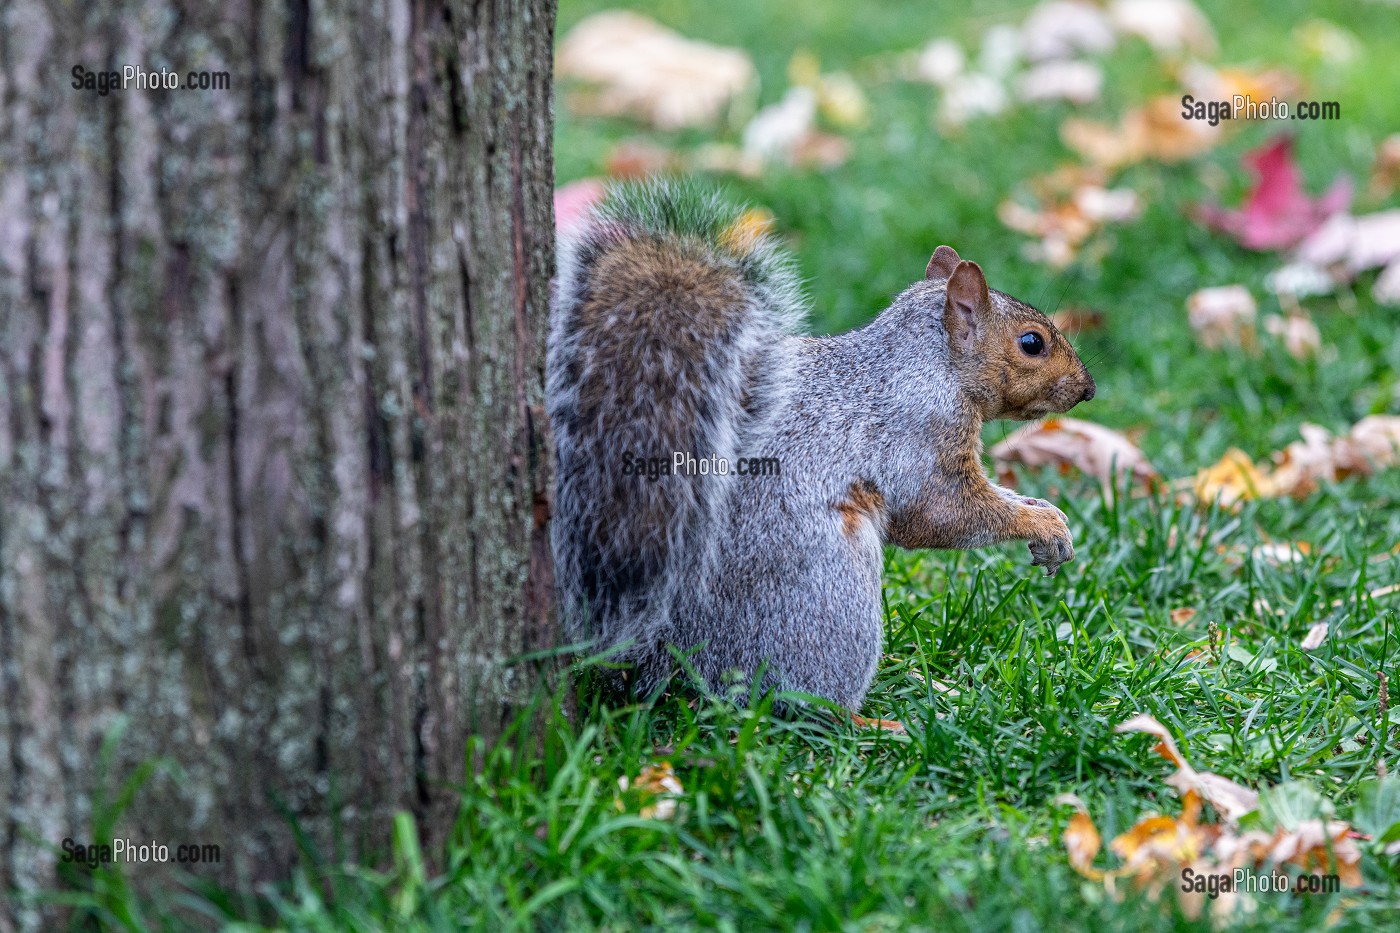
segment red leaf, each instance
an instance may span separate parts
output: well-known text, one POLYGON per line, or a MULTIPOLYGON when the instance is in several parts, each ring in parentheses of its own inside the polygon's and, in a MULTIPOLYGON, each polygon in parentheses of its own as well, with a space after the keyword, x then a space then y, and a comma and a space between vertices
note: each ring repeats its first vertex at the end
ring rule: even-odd
POLYGON ((1247 153, 1243 161, 1258 180, 1240 209, 1225 209, 1215 205, 1198 205, 1194 213, 1197 220, 1210 228, 1229 234, 1246 248, 1262 251, 1287 249, 1295 245, 1319 226, 1330 216, 1348 207, 1352 194, 1352 183, 1347 177, 1339 177, 1325 194, 1315 200, 1304 192, 1299 171, 1292 155, 1293 138, 1284 134, 1262 148, 1247 153))

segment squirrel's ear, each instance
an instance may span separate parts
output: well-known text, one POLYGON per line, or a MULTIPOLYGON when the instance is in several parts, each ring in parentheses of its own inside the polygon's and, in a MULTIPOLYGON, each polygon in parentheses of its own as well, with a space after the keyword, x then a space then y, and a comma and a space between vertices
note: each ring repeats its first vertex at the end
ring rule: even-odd
POLYGON ((939 281, 945 281, 949 279, 959 264, 960 258, 954 249, 945 245, 940 245, 933 254, 926 268, 926 280, 939 281))
POLYGON ((984 274, 976 263, 960 260, 947 282, 944 315, 944 325, 952 345, 960 350, 969 351, 975 346, 979 322, 990 309, 990 296, 984 274))

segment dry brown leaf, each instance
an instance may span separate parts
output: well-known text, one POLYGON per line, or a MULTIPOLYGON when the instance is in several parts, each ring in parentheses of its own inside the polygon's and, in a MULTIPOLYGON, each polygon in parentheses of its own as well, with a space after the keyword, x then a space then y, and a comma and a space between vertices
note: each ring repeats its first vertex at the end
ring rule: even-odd
POLYGON ((1315 491, 1320 481, 1334 481, 1354 475, 1365 475, 1400 465, 1400 415, 1374 415, 1361 419, 1346 436, 1335 437, 1319 426, 1308 424, 1301 425, 1302 440, 1294 442, 1273 456, 1272 494, 1303 496, 1315 491))
POLYGON ((1107 173, 1102 169, 1075 165, 1065 166, 1028 180, 1027 186, 1036 203, 1032 208, 1013 200, 1004 201, 998 208, 998 216, 1007 227, 1041 239, 1033 251, 1035 258, 1060 268, 1071 261, 1080 245, 1103 224, 1130 220, 1140 212, 1141 202, 1134 192, 1126 188, 1112 189, 1105 187, 1107 173))
MULTIPOLYGON (((683 794, 684 790, 669 761, 663 761, 658 764, 650 764, 643 767, 634 782, 624 775, 617 779, 619 789, 624 792, 631 791, 641 796, 643 803, 637 814, 644 819, 669 820, 675 813, 677 797, 683 794)), ((619 809, 623 808, 623 801, 619 798, 616 803, 619 809)))
POLYGON ((1218 502, 1224 508, 1235 508, 1244 500, 1271 496, 1278 494, 1271 476, 1258 468, 1249 456, 1236 448, 1230 448, 1216 464, 1200 470, 1192 482, 1195 498, 1204 503, 1218 502))
POLYGON ((1179 162, 1203 153, 1215 145, 1220 136, 1221 126, 1211 127, 1207 122, 1182 120, 1180 97, 1162 96, 1149 101, 1144 106, 1126 112, 1116 126, 1078 118, 1067 119, 1061 126, 1060 135, 1065 144, 1096 166, 1112 169, 1149 159, 1165 162, 1179 162))
POLYGON ((1102 93, 1103 75, 1102 68, 1093 62, 1076 61, 1049 61, 1036 66, 1021 75, 1017 82, 1017 96, 1023 101, 1031 102, 1053 100, 1063 100, 1078 104, 1085 104, 1098 100, 1102 93))
POLYGON ((1181 791, 1185 801, 1188 794, 1194 791, 1206 802, 1210 803, 1227 823, 1236 824, 1241 816, 1257 808, 1259 794, 1227 778, 1208 772, 1196 772, 1181 754, 1168 730, 1154 718, 1141 713, 1115 727, 1116 732, 1142 732, 1158 737, 1159 743, 1153 748, 1156 752, 1177 766, 1178 771, 1166 779, 1167 783, 1181 791))
POLYGON ((1059 417, 1024 426, 993 447, 991 452, 1000 477, 1009 474, 1011 464, 1019 464, 1033 468, 1053 466, 1066 473, 1071 467, 1097 479, 1108 489, 1115 489, 1119 477, 1129 473, 1134 484, 1150 486, 1160 476, 1140 450, 1120 432, 1082 419, 1059 417))
POLYGON ((1093 880, 1101 880, 1103 873, 1093 867, 1093 862, 1101 847, 1101 837, 1087 812, 1079 811, 1072 815, 1062 837, 1067 851, 1070 865, 1078 873, 1093 880))
POLYGON ((1020 32, 1020 44, 1027 58, 1032 61, 1041 61, 1071 58, 1081 53, 1098 54, 1111 50, 1116 42, 1111 22, 1103 11, 1093 4, 1074 0, 1047 0, 1030 11, 1022 25, 1020 32))
POLYGON ((607 157, 605 171, 609 177, 619 179, 640 179, 655 175, 668 174, 679 174, 685 172, 685 159, 676 151, 643 139, 632 139, 622 141, 614 147, 607 157))
POLYGON ((1075 306, 1060 309, 1050 314, 1051 320, 1059 330, 1073 336, 1080 334, 1101 330, 1105 323, 1105 316, 1103 312, 1095 309, 1075 306))
POLYGON ((851 151, 851 143, 845 138, 829 133, 817 131, 805 135, 797 140, 789 151, 789 163, 798 168, 813 168, 823 170, 834 168, 842 164, 849 159, 851 151))
POLYGON ((746 52, 690 40, 639 13, 613 10, 597 13, 579 22, 560 43, 555 66, 556 77, 578 79, 591 87, 569 96, 570 106, 582 113, 636 117, 662 129, 716 125, 736 101, 752 95, 757 81, 757 71, 746 52))
POLYGON ((1321 336, 1318 327, 1306 313, 1294 312, 1285 317, 1277 315, 1268 315, 1264 321, 1264 328, 1270 334, 1281 339, 1288 353, 1296 359, 1304 360, 1316 357, 1321 347, 1321 336))
POLYGON ((1114 0, 1109 9, 1109 15, 1116 30, 1121 34, 1135 35, 1147 41, 1158 53, 1175 54, 1188 51, 1206 55, 1215 49, 1215 38, 1209 22, 1199 8, 1187 0, 1114 0))
MULTIPOLYGON (((1062 793, 1054 802, 1076 808, 1063 836, 1071 866, 1084 877, 1103 880, 1108 894, 1119 899, 1116 881, 1124 877, 1154 902, 1169 888, 1178 892, 1177 903, 1186 916, 1197 917, 1205 906, 1206 878, 1232 876, 1237 869, 1274 870, 1283 865, 1294 865, 1304 872, 1335 872, 1346 886, 1361 884, 1360 853, 1349 825, 1340 821, 1309 820, 1271 832, 1238 829, 1240 818, 1259 807, 1258 793, 1211 772, 1196 772, 1182 755, 1169 731, 1151 716, 1137 715, 1116 727, 1116 732, 1143 732, 1159 739, 1154 750, 1178 768, 1166 781, 1181 794, 1182 810, 1177 818, 1150 813, 1109 843, 1109 848, 1121 861, 1120 867, 1103 873, 1091 865, 1100 845, 1097 831, 1081 799, 1062 793), (1185 891, 1177 882, 1189 867, 1201 880, 1200 886, 1185 891), (1203 803, 1210 803, 1223 822, 1202 824, 1203 803)), ((1211 913, 1222 920, 1233 915, 1237 903, 1252 904, 1252 895, 1226 887, 1210 896, 1211 913)))
POLYGON ((1190 607, 1180 607, 1170 611, 1170 618, 1173 623, 1177 625, 1185 625, 1191 621, 1197 614, 1197 609, 1190 607))
POLYGON ((1350 279, 1363 271, 1387 266, 1400 259, 1400 209, 1391 209, 1370 214, 1353 216, 1343 211, 1333 214, 1297 245, 1295 259, 1301 262, 1322 267, 1340 267, 1350 279))
POLYGON ((1247 288, 1240 284, 1199 289, 1187 298, 1188 321, 1199 342, 1208 349, 1218 349, 1228 346, 1253 347, 1255 340, 1254 326, 1257 314, 1257 304, 1247 288))
MULTIPOLYGON (((1299 92, 1300 82, 1294 75, 1279 69, 1255 70, 1240 68, 1223 68, 1218 70, 1200 62, 1192 62, 1181 68, 1179 76, 1184 87, 1199 101, 1224 101, 1232 105, 1236 94, 1256 103, 1268 102, 1276 98, 1284 99, 1299 92)), ((1236 116, 1232 109, 1230 118, 1235 120, 1236 116)), ((1242 118, 1247 115, 1242 111, 1238 116, 1242 118)))
POLYGON ((1322 621, 1314 624, 1300 642, 1300 648, 1304 651, 1312 651, 1319 647, 1327 637, 1329 629, 1329 623, 1322 621))
POLYGON ((1378 201, 1383 200, 1400 188, 1400 132, 1389 136, 1379 145, 1370 180, 1370 196, 1378 201))
POLYGON ((1219 830, 1215 827, 1198 825, 1195 818, 1199 810, 1199 800, 1188 794, 1181 817, 1151 816, 1143 819, 1109 843, 1110 850, 1125 862, 1119 874, 1134 876, 1139 882, 1155 880, 1164 875, 1176 875, 1181 866, 1195 862, 1204 852, 1219 830))
POLYGON ((1267 859, 1276 865, 1295 864, 1304 872, 1337 873, 1343 885, 1354 886, 1361 883, 1359 864, 1361 855, 1359 848, 1351 837, 1349 823, 1332 819, 1325 824, 1319 819, 1303 820, 1290 831, 1280 827, 1276 832, 1267 859))

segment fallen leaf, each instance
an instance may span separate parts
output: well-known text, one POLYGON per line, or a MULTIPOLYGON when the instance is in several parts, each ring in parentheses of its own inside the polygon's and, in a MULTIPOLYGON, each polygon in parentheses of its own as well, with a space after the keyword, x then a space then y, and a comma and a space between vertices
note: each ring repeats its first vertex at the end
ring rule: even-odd
POLYGON ((1180 607, 1170 611, 1170 618, 1173 623, 1177 625, 1185 625, 1191 621, 1197 614, 1197 609, 1190 607, 1180 607))
POLYGON ((1324 621, 1313 624, 1300 643, 1300 648, 1304 651, 1312 651, 1319 647, 1326 638, 1329 631, 1329 623, 1324 621))
POLYGON ((1082 61, 1050 61, 1038 65, 1022 74, 1017 83, 1019 99, 1029 102, 1052 100, 1064 100, 1077 104, 1085 104, 1095 101, 1101 96, 1103 83, 1103 70, 1094 63, 1082 61))
POLYGON ((1289 72, 1274 68, 1259 70, 1231 67, 1218 69, 1194 60, 1182 66, 1179 73, 1182 84, 1198 101, 1224 101, 1231 107, 1229 119, 1249 119, 1248 110, 1234 110, 1234 99, 1237 95, 1256 103, 1269 102, 1296 94, 1300 87, 1300 81, 1289 72))
POLYGON ((1053 466, 1065 471, 1072 468, 1095 478, 1111 491, 1126 473, 1135 485, 1151 486, 1160 476, 1139 448, 1120 432, 1082 419, 1059 417, 1024 426, 993 447, 991 453, 1000 475, 1014 463, 1033 468, 1053 466))
POLYGON ((1296 305, 1296 299, 1330 294, 1335 290, 1338 283, 1326 269, 1318 265, 1305 262, 1294 262, 1285 265, 1267 275, 1265 279, 1265 286, 1272 292, 1282 298, 1286 296, 1294 300, 1296 305))
POLYGON ((1218 502, 1222 508, 1234 508, 1244 500, 1274 496, 1276 492, 1272 479, 1266 472, 1260 470, 1248 455, 1235 448, 1230 448, 1217 463, 1199 471, 1193 481, 1194 493, 1198 501, 1205 503, 1218 502))
MULTIPOLYGON (((1383 267, 1400 259, 1400 208, 1352 217, 1350 225, 1341 227, 1347 237, 1345 253, 1342 257, 1346 271, 1354 275, 1365 270, 1383 267)), ((1306 252, 1300 248, 1300 256, 1306 252)))
POLYGON ((833 73, 819 76, 816 87, 820 114, 832 126, 843 129, 859 128, 868 122, 869 106, 864 93, 849 74, 833 73))
POLYGON ((945 38, 940 38, 932 41, 919 52, 914 73, 920 79, 939 86, 945 86, 964 72, 966 59, 962 49, 955 41, 945 38))
POLYGON ((1325 194, 1315 200, 1304 193, 1300 174, 1292 155, 1292 137, 1283 134, 1265 146, 1245 154, 1244 162, 1257 179, 1242 208, 1230 210, 1213 205, 1198 205, 1194 212, 1196 219, 1205 226, 1228 234, 1246 248, 1260 251, 1285 249, 1295 246, 1320 227, 1327 218, 1345 209, 1351 199, 1352 189, 1349 180, 1340 177, 1325 194))
POLYGON ((693 152, 690 158, 691 165, 697 171, 734 174, 746 178, 756 178, 761 176, 764 164, 761 159, 745 154, 737 145, 711 142, 702 145, 693 152))
POLYGON ((1067 851, 1070 865, 1078 873, 1092 880, 1100 880, 1104 874, 1093 867, 1093 862, 1101 847, 1101 838, 1090 816, 1082 810, 1072 815, 1062 837, 1067 851))
POLYGON ((1051 321, 1060 330, 1072 336, 1085 333, 1101 330, 1105 323, 1105 316, 1103 312, 1095 309, 1075 306, 1070 306, 1056 311, 1050 314, 1051 321))
POLYGON ((1378 148, 1370 179, 1369 193, 1372 198, 1378 201, 1383 200, 1400 188, 1400 132, 1386 137, 1378 148))
MULTIPOLYGON (((648 764, 642 768, 635 781, 630 781, 625 775, 618 778, 619 789, 624 792, 632 791, 644 801, 637 814, 644 819, 668 820, 675 814, 676 798, 684 793, 684 789, 676 775, 670 762, 664 761, 657 764, 648 764)), ((616 803, 620 809, 623 802, 619 799, 616 803)))
POLYGON ((939 123, 946 129, 958 129, 974 117, 995 115, 1006 109, 1008 102, 1006 91, 998 79, 985 73, 976 72, 957 75, 944 85, 939 108, 939 123))
POLYGON ((1354 475, 1365 475, 1400 465, 1400 416, 1374 415, 1361 419, 1345 436, 1335 437, 1319 426, 1304 423, 1300 428, 1301 440, 1292 443, 1274 456, 1272 484, 1276 494, 1304 496, 1314 492, 1321 481, 1333 482, 1354 475))
POLYGON ((1021 30, 1021 41, 1026 57, 1032 61, 1067 58, 1080 54, 1097 55, 1111 50, 1116 42, 1111 22, 1102 10, 1092 4, 1073 0, 1051 0, 1035 7, 1024 21, 1021 30))
POLYGON ((1109 843, 1110 850, 1125 862, 1121 874, 1135 876, 1140 882, 1175 873, 1179 866, 1195 862, 1205 850, 1213 835, 1195 821, 1193 812, 1186 810, 1180 819, 1164 816, 1151 816, 1143 819, 1109 843))
POLYGON ((1208 772, 1196 772, 1180 752, 1167 728, 1147 714, 1139 714, 1115 727, 1115 732, 1142 732, 1156 737, 1160 740, 1153 750, 1177 767, 1177 772, 1167 778, 1167 783, 1182 792, 1184 802, 1188 799, 1187 795, 1194 791, 1204 801, 1210 803, 1225 821, 1233 825, 1245 814, 1258 807, 1258 793, 1227 778, 1208 772))
POLYGON ((1266 332, 1281 339, 1288 353, 1296 359, 1303 360, 1315 357, 1321 348, 1321 336, 1318 327, 1305 313, 1297 312, 1284 317, 1277 315, 1270 315, 1265 318, 1264 325, 1266 332))
POLYGON ((643 139, 624 140, 614 147, 607 157, 605 169, 609 177, 617 179, 640 179, 655 175, 670 174, 682 174, 685 170, 685 159, 676 151, 643 139))
POLYGON ((1389 305, 1395 305, 1400 304, 1400 259, 1388 265, 1372 286, 1372 297, 1378 304, 1389 305))
POLYGON ((1349 472, 1367 473, 1400 465, 1400 415, 1372 415, 1364 418, 1353 426, 1348 436, 1349 444, 1343 446, 1342 455, 1339 459, 1339 469, 1349 472))
POLYGON ((805 136, 815 131, 817 108, 816 94, 809 87, 790 87, 784 97, 778 102, 762 108, 745 127, 743 134, 743 150, 747 156, 770 161, 788 159, 793 148, 805 136))
POLYGON ((1034 257, 1057 267, 1067 264, 1084 241, 1106 223, 1125 221, 1137 216, 1141 209, 1141 202, 1135 192, 1125 188, 1109 189, 1104 186, 1105 172, 1101 169, 1078 166, 1066 166, 1049 173, 1029 179, 1027 185, 1036 202, 1036 207, 1029 207, 1013 199, 1004 200, 998 207, 998 218, 1009 228, 1041 239, 1034 252, 1034 257))
POLYGON ((1257 314, 1257 304, 1247 288, 1240 284, 1199 289, 1187 298, 1188 320, 1200 343, 1209 350, 1229 346, 1253 347, 1255 338, 1254 325, 1257 314))
POLYGON ((1116 126, 1078 118, 1067 120, 1061 125, 1060 133, 1063 143, 1095 165, 1111 169, 1150 159, 1169 163, 1186 160, 1209 150, 1219 140, 1221 126, 1212 127, 1207 122, 1182 120, 1179 97, 1161 96, 1152 99, 1143 106, 1126 112, 1116 126))
POLYGON ((802 136, 789 151, 789 163, 795 167, 827 170, 843 164, 850 157, 851 145, 845 138, 828 133, 818 131, 802 136))
POLYGON ((1267 860, 1277 865, 1296 864, 1303 872, 1320 873, 1336 873, 1343 885, 1358 886, 1362 880, 1359 867, 1361 853, 1350 833, 1350 826, 1344 821, 1311 819, 1302 821, 1293 829, 1279 828, 1274 839, 1267 860))
POLYGON ((1206 55, 1215 49, 1215 38, 1209 22, 1199 8, 1187 0, 1113 0, 1108 11, 1114 28, 1121 34, 1135 35, 1145 40, 1159 53, 1176 54, 1187 51, 1206 55))
POLYGON ((569 96, 570 107, 581 113, 639 118, 662 130, 717 125, 734 105, 754 93, 758 74, 746 52, 688 39, 641 14, 615 10, 597 13, 580 21, 560 43, 555 64, 555 76, 585 82, 590 89, 569 96))

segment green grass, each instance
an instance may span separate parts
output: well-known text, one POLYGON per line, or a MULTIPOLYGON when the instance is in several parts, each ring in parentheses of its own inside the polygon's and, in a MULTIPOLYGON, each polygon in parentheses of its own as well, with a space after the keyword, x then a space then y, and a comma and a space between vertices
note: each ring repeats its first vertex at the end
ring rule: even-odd
MULTIPOLYGON (((574 723, 550 713, 542 749, 497 749, 462 793, 462 811, 441 873, 425 870, 410 825, 398 826, 390 869, 311 869, 274 895, 271 919, 285 929, 578 929, 1141 930, 1210 928, 1129 894, 1119 902, 1070 870, 1059 838, 1069 814, 1052 800, 1066 790, 1084 799, 1106 841, 1151 810, 1175 814, 1181 805, 1148 738, 1114 734, 1113 726, 1139 711, 1165 722, 1194 766, 1258 787, 1297 779, 1312 783, 1349 818, 1361 783, 1400 763, 1392 723, 1379 709, 1377 672, 1395 672, 1400 595, 1373 600, 1364 594, 1400 579, 1400 472, 1334 485, 1303 501, 1248 503, 1237 514, 1178 505, 1165 497, 1105 497, 1092 482, 1029 477, 1021 490, 1051 497, 1069 513, 1078 557, 1051 580, 1032 570, 1024 546, 969 553, 889 553, 887 655, 863 713, 907 722, 910 735, 895 737, 772 719, 761 702, 749 710, 669 699, 655 708, 599 708, 587 701, 574 723), (660 760, 672 761, 685 790, 672 820, 643 819, 616 781, 660 760), (1237 556, 1265 541, 1309 541, 1308 560, 1282 568, 1237 556), (1318 651, 1297 648, 1311 624, 1326 620, 1332 635, 1318 651), (1180 606, 1198 610, 1184 626, 1169 617, 1180 606), (932 689, 933 680, 957 688, 956 698, 932 689)), ((874 57, 911 48, 941 31, 968 42, 989 24, 1014 19, 1028 4, 993 3, 970 17, 954 4, 665 0, 636 6, 690 35, 748 49, 762 73, 762 103, 781 97, 787 60, 799 46, 819 53, 825 69, 850 69, 870 95, 871 117, 846 164, 826 174, 775 170, 730 189, 772 211, 810 286, 815 332, 839 331, 868 319, 921 271, 934 246, 946 242, 985 267, 992 285, 1052 310, 1061 303, 1102 308, 1108 325, 1078 340, 1099 384, 1098 397, 1075 414, 1141 434, 1141 447, 1167 476, 1187 475, 1236 445, 1257 458, 1295 439, 1303 421, 1341 430, 1368 413, 1400 410, 1400 317, 1370 301, 1368 275, 1354 297, 1308 302, 1335 360, 1298 363, 1267 339, 1260 357, 1198 350, 1185 321, 1185 296, 1202 286, 1242 282, 1273 312, 1261 279, 1279 260, 1247 252, 1185 219, 1186 205, 1209 196, 1235 202, 1245 187, 1238 158, 1275 128, 1244 126, 1208 155, 1181 166, 1138 165, 1121 177, 1148 201, 1140 219, 1101 233, 1104 259, 1055 274, 1020 257, 1023 238, 996 221, 995 206, 1032 176, 1071 159, 1056 133, 1070 107, 1019 108, 948 138, 934 130, 932 89, 879 78, 874 57)), ((1207 4, 1227 64, 1286 65, 1310 80, 1307 98, 1340 100, 1341 122, 1292 125, 1309 189, 1319 192, 1340 171, 1364 183, 1377 142, 1400 125, 1400 58, 1392 49, 1400 15, 1382 3, 1266 3, 1207 4), (1350 28, 1363 54, 1343 68, 1303 60, 1292 30, 1312 16, 1350 28)), ((1265 896, 1239 929, 1313 929, 1330 916, 1338 929, 1393 928, 1400 895, 1395 866, 1366 855, 1365 888, 1328 896, 1265 896)), ((598 174, 615 142, 638 135, 686 147, 702 134, 648 134, 625 122, 578 119, 559 108, 558 181, 598 174)), ((1176 87, 1132 44, 1108 57, 1108 94, 1085 112, 1108 119, 1150 94, 1176 87)), ((564 0, 560 34, 609 1, 564 0)), ((241 912, 216 897, 202 902, 219 916, 241 912)))

